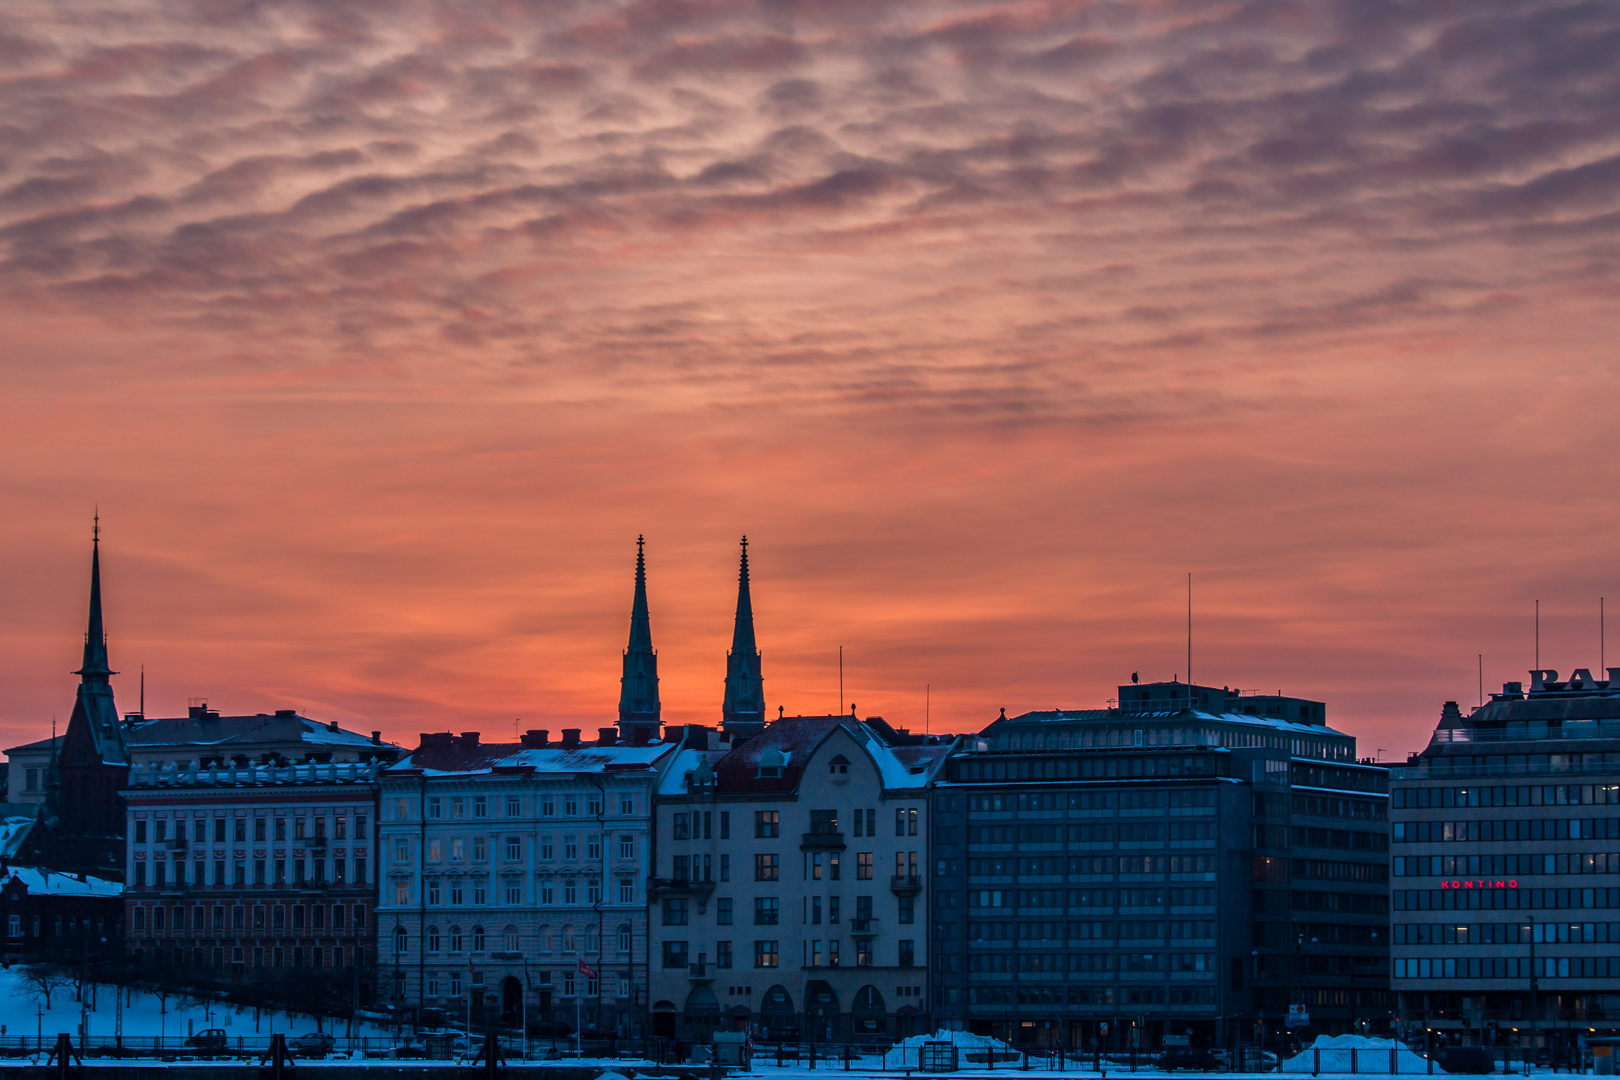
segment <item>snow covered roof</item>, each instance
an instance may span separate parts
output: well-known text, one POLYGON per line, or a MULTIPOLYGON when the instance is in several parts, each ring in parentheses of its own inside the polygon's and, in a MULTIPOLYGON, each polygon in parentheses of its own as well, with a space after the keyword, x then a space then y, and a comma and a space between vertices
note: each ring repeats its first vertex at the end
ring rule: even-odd
POLYGON ((36 819, 32 816, 18 815, 9 815, 0 820, 0 860, 8 860, 14 858, 29 834, 36 819))
POLYGON ((676 749, 673 743, 655 742, 640 746, 628 744, 527 747, 520 743, 469 743, 460 738, 441 744, 419 746, 404 759, 386 770, 382 776, 385 780, 401 773, 441 776, 486 774, 498 771, 570 774, 653 768, 676 749))
POLYGON ((1109 709, 1059 709, 1034 711, 995 721, 984 733, 989 734, 1003 725, 1018 726, 1030 724, 1069 723, 1092 721, 1110 721, 1116 723, 1148 721, 1171 721, 1218 722, 1263 727, 1282 732, 1308 736, 1333 735, 1351 739, 1348 734, 1322 724, 1301 724, 1278 718, 1245 713, 1211 712, 1195 709, 1148 711, 1109 709))
MULTIPOLYGON (((170 746, 225 747, 273 743, 356 750, 375 745, 369 736, 346 730, 333 723, 323 723, 298 714, 295 710, 278 710, 272 714, 264 713, 224 716, 200 707, 188 716, 137 720, 125 726, 124 737, 131 750, 152 750, 170 746)), ((7 750, 49 752, 54 741, 48 738, 7 750)), ((381 744, 394 750, 393 744, 381 744)))
MULTIPOLYGON (((752 737, 714 763, 719 790, 729 792, 789 793, 797 789, 805 768, 817 748, 836 731, 843 730, 865 748, 878 767, 886 790, 925 789, 954 746, 954 740, 891 745, 890 739, 921 737, 899 735, 878 717, 863 721, 850 716, 785 717, 767 725, 760 735, 752 737), (774 768, 780 764, 780 775, 761 775, 761 764, 774 768)), ((671 795, 684 791, 684 770, 673 769, 665 785, 671 795)))
POLYGON ((10 867, 0 878, 0 888, 16 883, 23 885, 32 896, 45 895, 63 897, 90 897, 117 898, 123 896, 124 884, 90 876, 79 876, 34 867, 10 867))
POLYGON ((214 767, 183 770, 171 765, 136 765, 131 769, 127 787, 131 789, 160 787, 173 788, 193 788, 307 784, 365 784, 376 780, 382 765, 374 763, 308 763, 293 765, 260 765, 244 767, 214 767))

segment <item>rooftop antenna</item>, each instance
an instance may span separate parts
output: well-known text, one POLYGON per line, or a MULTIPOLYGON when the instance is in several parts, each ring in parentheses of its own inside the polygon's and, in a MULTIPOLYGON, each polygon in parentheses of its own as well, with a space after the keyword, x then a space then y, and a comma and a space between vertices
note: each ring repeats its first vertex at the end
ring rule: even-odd
POLYGON ((1479 676, 1479 706, 1483 707, 1483 679, 1482 654, 1478 654, 1479 676))
POLYGON ((1192 574, 1188 571, 1187 578, 1187 662, 1189 677, 1187 686, 1188 690, 1188 709, 1192 710, 1193 704, 1192 639, 1192 574))
POLYGON ((145 719, 144 698, 144 662, 140 667, 140 684, 139 699, 140 713, 143 720, 145 719))
POLYGON ((1540 670, 1539 650, 1539 598, 1535 602, 1535 666, 1538 671, 1540 670))
POLYGON ((930 720, 931 722, 931 684, 925 684, 925 734, 931 733, 930 720))
POLYGON ((1600 669, 1607 675, 1606 661, 1605 636, 1604 598, 1600 596, 1600 669))
POLYGON ((839 693, 840 699, 837 713, 841 716, 844 702, 843 663, 843 646, 839 645, 839 652, 838 670, 839 680, 839 693))

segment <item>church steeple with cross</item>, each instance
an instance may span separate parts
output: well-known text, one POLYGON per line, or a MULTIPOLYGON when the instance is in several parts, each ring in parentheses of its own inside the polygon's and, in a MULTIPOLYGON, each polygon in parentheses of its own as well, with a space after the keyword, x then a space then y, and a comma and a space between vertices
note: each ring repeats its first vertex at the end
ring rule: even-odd
POLYGON ((633 743, 643 743, 660 735, 661 709, 656 653, 652 645, 646 583, 644 537, 638 536, 635 584, 629 639, 623 658, 618 726, 621 738, 633 743))

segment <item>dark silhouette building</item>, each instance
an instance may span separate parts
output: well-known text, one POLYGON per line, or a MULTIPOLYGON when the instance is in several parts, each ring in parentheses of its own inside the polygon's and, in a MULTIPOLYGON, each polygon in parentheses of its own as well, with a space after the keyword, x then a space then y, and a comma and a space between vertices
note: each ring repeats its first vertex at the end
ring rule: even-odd
POLYGON ((93 545, 88 625, 75 704, 58 753, 47 771, 47 796, 36 851, 38 864, 62 871, 122 880, 124 861, 124 807, 119 792, 128 777, 130 758, 110 683, 111 675, 103 616, 100 577, 98 524, 93 545))
POLYGON ((761 674, 761 657, 755 640, 747 550, 748 542, 746 536, 741 539, 741 553, 738 594, 732 647, 727 656, 727 671, 725 683, 722 730, 736 738, 749 738, 764 730, 765 714, 761 674))

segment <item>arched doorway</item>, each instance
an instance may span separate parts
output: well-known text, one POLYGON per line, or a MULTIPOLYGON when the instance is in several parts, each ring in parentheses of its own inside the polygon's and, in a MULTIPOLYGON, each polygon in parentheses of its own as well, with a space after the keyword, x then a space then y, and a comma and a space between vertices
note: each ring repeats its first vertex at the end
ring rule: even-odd
POLYGON ((735 1033, 749 1031, 749 1025, 751 1014, 750 1009, 744 1005, 735 1005, 725 1009, 726 1031, 735 1033))
POLYGON ((512 1026, 520 1023, 522 1010, 522 983, 514 976, 507 976, 501 982, 501 1021, 503 1025, 512 1026))
POLYGON ((761 1032, 764 1039, 771 1041, 798 1041, 799 1035, 793 999, 784 987, 778 984, 771 987, 764 994, 760 1012, 761 1032))
POLYGON ((671 1039, 675 1038, 675 1007, 672 1001, 664 1000, 659 1000, 652 1005, 652 1033, 654 1037, 667 1038, 671 1039))
POLYGON ((825 981, 813 981, 807 985, 805 1010, 811 1037, 818 1041, 832 1041, 839 1035, 838 1026, 841 1012, 837 995, 825 981))
POLYGON ((691 990, 685 1003, 684 1020, 688 1036, 697 1041, 710 1041, 720 1022, 720 1005, 711 987, 700 985, 691 990))
POLYGON ((875 986, 868 984, 857 991, 852 1006, 852 1038, 862 1041, 874 1039, 886 1033, 888 1025, 884 999, 875 986))

